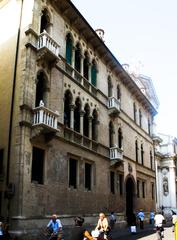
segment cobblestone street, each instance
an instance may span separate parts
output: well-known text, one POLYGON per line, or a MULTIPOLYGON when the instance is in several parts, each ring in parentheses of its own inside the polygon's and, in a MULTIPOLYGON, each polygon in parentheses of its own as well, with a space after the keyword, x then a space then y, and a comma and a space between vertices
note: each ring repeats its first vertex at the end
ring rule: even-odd
MULTIPOLYGON (((165 228, 164 237, 163 239, 168 240, 174 240, 175 239, 174 232, 172 232, 172 228, 170 226, 169 228, 165 228)), ((151 234, 151 235, 138 238, 134 238, 136 239, 147 240, 156 240, 157 238, 156 239, 156 234, 154 233, 155 234, 151 234)))

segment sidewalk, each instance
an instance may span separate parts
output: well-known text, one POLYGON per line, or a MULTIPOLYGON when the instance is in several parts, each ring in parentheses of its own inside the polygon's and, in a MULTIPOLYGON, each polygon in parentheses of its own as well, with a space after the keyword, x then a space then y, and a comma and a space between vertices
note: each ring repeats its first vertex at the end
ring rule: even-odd
MULTIPOLYGON (((137 227, 137 231, 136 235, 132 235, 129 228, 114 229, 112 232, 112 236, 113 240, 124 239, 133 239, 150 240, 156 240, 156 234, 154 229, 152 225, 145 225, 144 229, 142 230, 137 227)), ((164 240, 175 240, 175 236, 173 231, 172 233, 172 227, 167 227, 169 226, 165 227, 164 236, 164 240)))

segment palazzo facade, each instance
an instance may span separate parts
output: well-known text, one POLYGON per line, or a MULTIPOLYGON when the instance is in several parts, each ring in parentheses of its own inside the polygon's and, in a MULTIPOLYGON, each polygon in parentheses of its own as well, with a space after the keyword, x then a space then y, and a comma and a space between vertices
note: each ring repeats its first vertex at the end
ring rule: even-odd
POLYGON ((155 208, 155 172, 153 138, 152 137, 153 119, 157 112, 158 101, 151 81, 144 76, 133 76, 119 62, 107 47, 102 38, 103 30, 95 32, 81 14, 71 2, 66 0, 25 0, 21 1, 11 0, 0 1, 0 17, 2 28, 2 38, 0 50, 0 91, 0 215, 10 218, 12 226, 22 228, 34 227, 39 222, 54 213, 59 214, 65 224, 76 215, 89 216, 103 212, 107 213, 114 211, 125 217, 141 208, 146 212, 155 208))

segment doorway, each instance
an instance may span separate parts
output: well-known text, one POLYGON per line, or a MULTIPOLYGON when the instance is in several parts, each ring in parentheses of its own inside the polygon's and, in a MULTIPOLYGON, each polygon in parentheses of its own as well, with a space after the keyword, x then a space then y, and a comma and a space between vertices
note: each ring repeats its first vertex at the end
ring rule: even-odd
POLYGON ((135 188, 134 183, 131 177, 129 177, 126 182, 126 212, 127 222, 130 226, 131 225, 133 213, 134 211, 134 194, 135 188))

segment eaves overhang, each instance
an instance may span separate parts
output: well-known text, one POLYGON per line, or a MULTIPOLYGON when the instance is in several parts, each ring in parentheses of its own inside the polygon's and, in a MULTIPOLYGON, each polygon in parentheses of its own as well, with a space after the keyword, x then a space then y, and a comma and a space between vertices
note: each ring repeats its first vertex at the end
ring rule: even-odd
POLYGON ((75 6, 70 0, 51 0, 51 2, 54 6, 60 13, 63 17, 68 22, 70 26, 77 30, 79 34, 86 42, 86 43, 92 47, 94 51, 96 51, 101 59, 103 59, 107 67, 111 69, 120 79, 124 84, 128 86, 129 90, 134 94, 139 101, 141 101, 145 108, 154 116, 158 113, 156 109, 148 99, 141 91, 136 84, 122 66, 113 54, 97 34, 87 21, 81 14, 75 6))

